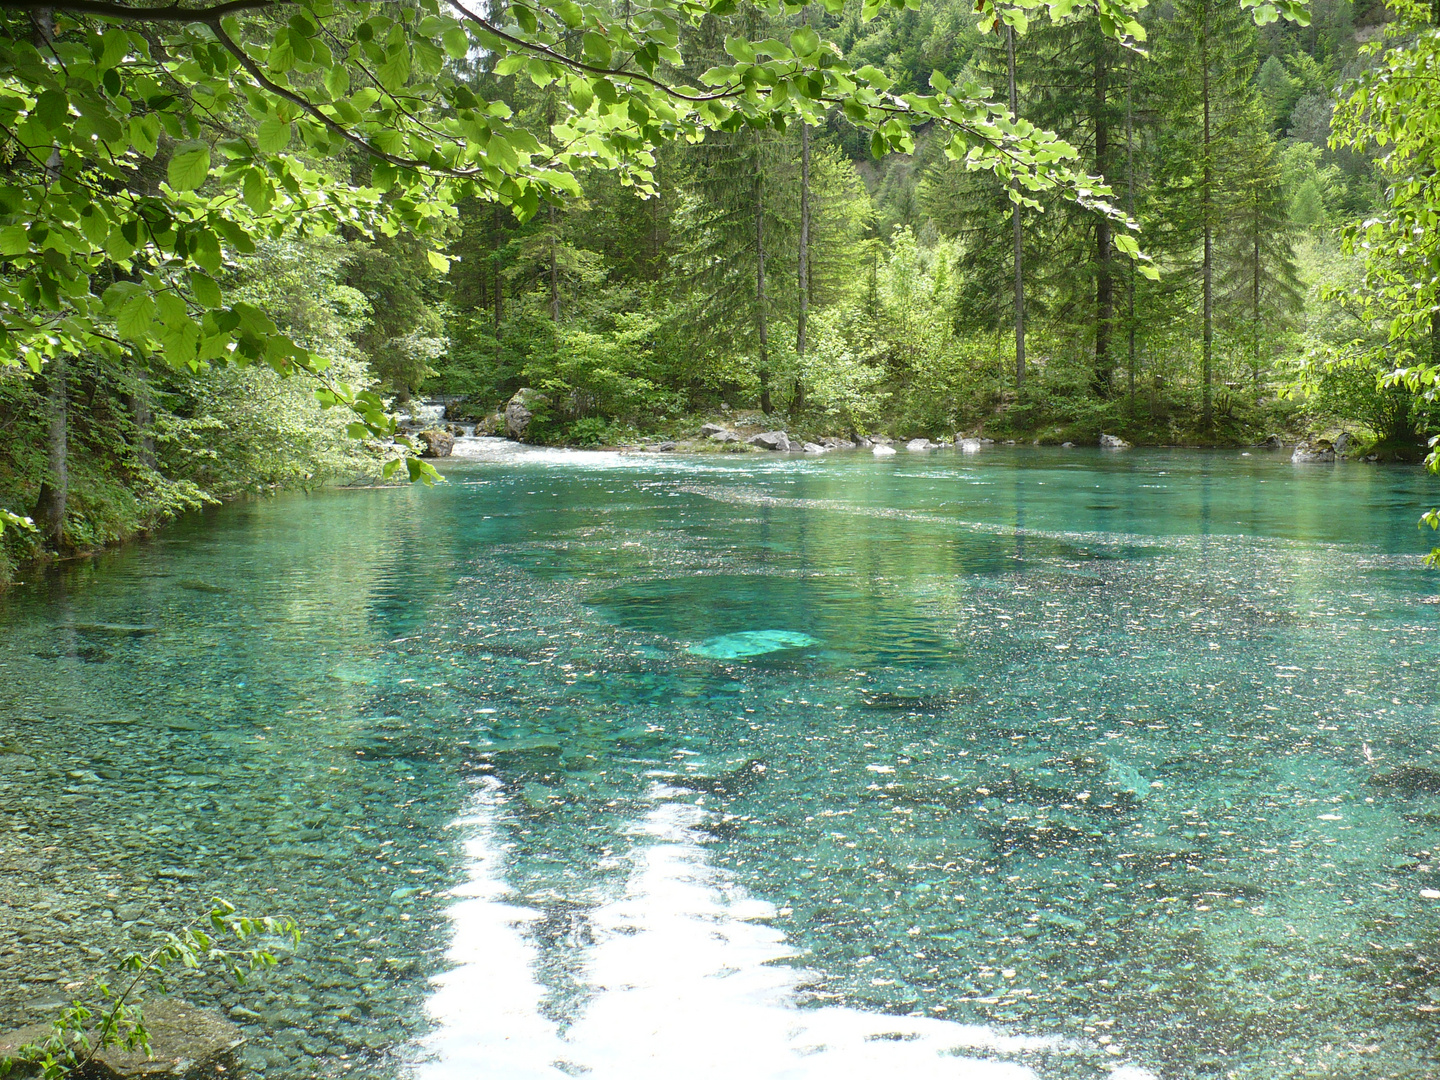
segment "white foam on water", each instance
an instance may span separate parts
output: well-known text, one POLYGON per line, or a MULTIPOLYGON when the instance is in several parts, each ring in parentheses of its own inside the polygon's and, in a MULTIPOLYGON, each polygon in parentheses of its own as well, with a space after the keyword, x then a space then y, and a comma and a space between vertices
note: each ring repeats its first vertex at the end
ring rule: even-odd
MULTIPOLYGON (((592 945, 583 961, 594 996, 564 1034, 537 1012, 544 991, 533 975, 534 948, 522 930, 535 913, 505 903, 504 855, 496 839, 496 788, 489 788, 472 820, 470 881, 455 892, 453 970, 439 977, 429 1007, 438 1029, 423 1045, 428 1057, 415 1068, 420 1080, 526 1080, 581 1075, 590 1080, 875 1080, 1040 1080, 1033 1067, 1020 1061, 996 1059, 1036 1052, 1074 1053, 1082 1046, 1062 1039, 1011 1035, 989 1027, 839 1007, 800 1009, 796 998, 807 972, 789 963, 797 951, 767 921, 775 916, 774 906, 752 897, 710 861, 699 829, 709 812, 688 803, 661 800, 636 827, 634 869, 622 896, 591 911, 592 945)), ((1142 1069, 1114 1076, 1149 1077, 1142 1069)))

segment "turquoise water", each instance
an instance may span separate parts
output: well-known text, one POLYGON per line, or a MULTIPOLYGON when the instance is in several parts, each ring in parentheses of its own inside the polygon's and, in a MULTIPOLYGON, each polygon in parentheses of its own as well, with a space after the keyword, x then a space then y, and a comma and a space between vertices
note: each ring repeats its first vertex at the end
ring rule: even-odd
POLYGON ((1415 518, 1440 492, 1421 471, 1292 464, 1280 454, 1005 449, 933 454, 671 458, 516 450, 476 441, 436 490, 343 491, 236 505, 186 520, 153 540, 26 583, 0 599, 0 946, 0 1017, 39 1020, 112 950, 182 922, 214 894, 301 920, 308 940, 275 974, 245 992, 191 978, 184 996, 229 1010, 252 1038, 248 1064, 264 1076, 854 1076, 1416 1078, 1440 1074, 1433 1019, 1440 1010, 1440 598, 1415 518))

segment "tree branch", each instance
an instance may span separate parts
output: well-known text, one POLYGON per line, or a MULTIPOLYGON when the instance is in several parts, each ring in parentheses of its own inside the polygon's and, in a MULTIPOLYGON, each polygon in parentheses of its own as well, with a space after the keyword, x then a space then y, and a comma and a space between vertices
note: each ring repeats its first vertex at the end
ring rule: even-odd
POLYGON ((154 7, 135 7, 105 0, 5 0, 0 0, 0 10, 32 11, 43 8, 74 14, 146 22, 191 22, 204 23, 219 19, 236 12, 266 9, 292 5, 296 0, 231 0, 206 7, 188 8, 176 3, 154 7))

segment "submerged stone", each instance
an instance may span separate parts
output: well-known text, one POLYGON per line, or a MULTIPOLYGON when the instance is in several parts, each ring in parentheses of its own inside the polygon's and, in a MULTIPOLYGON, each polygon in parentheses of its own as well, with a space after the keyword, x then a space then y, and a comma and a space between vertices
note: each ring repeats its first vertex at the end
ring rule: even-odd
POLYGON ((817 639, 801 632, 781 630, 761 630, 757 631, 746 631, 715 637, 689 647, 687 651, 695 655, 717 659, 732 659, 750 657, 783 650, 808 647, 820 643, 817 639))
MULTIPOLYGON (((218 1014, 171 999, 150 999, 141 1003, 144 1022, 150 1038, 149 1055, 142 1049, 126 1050, 122 1044, 97 1052, 91 1061, 70 1075, 84 1080, 197 1080, 223 1077, 236 1072, 235 1050, 245 1041, 240 1029, 218 1014)), ((54 1033, 50 1024, 38 1024, 0 1035, 0 1060, 15 1055, 20 1047, 43 1042, 54 1033)), ((20 1075, 28 1075, 22 1065, 20 1075)))
POLYGON ((1369 781, 1372 786, 1398 791, 1405 794, 1427 793, 1432 794, 1440 793, 1440 770, 1419 766, 1401 766, 1386 772, 1373 775, 1369 781))

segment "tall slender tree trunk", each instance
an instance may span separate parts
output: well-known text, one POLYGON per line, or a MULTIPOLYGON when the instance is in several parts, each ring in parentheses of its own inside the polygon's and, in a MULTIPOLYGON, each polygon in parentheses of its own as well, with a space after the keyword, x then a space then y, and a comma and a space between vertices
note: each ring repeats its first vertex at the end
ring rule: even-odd
POLYGON ((790 404, 790 415, 797 415, 805 408, 805 394, 803 379, 803 366, 807 345, 808 314, 810 282, 809 266, 810 222, 810 130, 808 124, 801 123, 801 195, 798 264, 798 301, 796 350, 802 372, 797 372, 790 404))
MULTIPOLYGON (((1095 342, 1093 386, 1097 395, 1104 398, 1109 396, 1113 377, 1113 361, 1110 350, 1114 316, 1112 264, 1113 242, 1111 220, 1102 214, 1096 221, 1095 342)), ((1101 40, 1096 61, 1093 109, 1096 172, 1104 176, 1109 155, 1108 100, 1108 59, 1105 42, 1101 40)))
POLYGON ((497 334, 503 319, 504 298, 501 271, 501 254, 503 246, 503 230, 501 205, 497 202, 493 205, 492 220, 492 229, 493 251, 492 257, 493 287, 492 305, 493 309, 493 321, 497 334))
POLYGON ((128 397, 132 420, 136 431, 138 454, 141 465, 150 470, 156 466, 154 433, 151 426, 153 418, 149 380, 144 369, 137 369, 134 374, 134 385, 128 397))
MULTIPOLYGON (((34 511, 43 537, 57 548, 63 543, 68 501, 68 383, 67 358, 62 350, 45 364, 43 380, 48 421, 46 443, 47 468, 34 511)), ((51 7, 36 8, 33 15, 37 47, 48 50, 54 37, 54 16, 51 7)), ((53 146, 45 163, 46 184, 54 184, 60 177, 63 163, 57 146, 53 146)))
MULTIPOLYGON (((1136 338, 1136 285, 1137 269, 1132 258, 1128 270, 1127 297, 1127 328, 1128 350, 1127 361, 1130 414, 1135 414, 1137 363, 1136 338)), ((1134 135, 1133 121, 1134 103, 1134 73, 1132 56, 1127 61, 1126 151, 1127 165, 1127 214, 1133 220, 1135 216, 1134 135)))
POLYGON ((45 366, 43 379, 48 420, 46 445, 47 467, 34 511, 42 536, 56 547, 63 542, 68 499, 68 391, 67 360, 63 352, 58 352, 45 366))
POLYGON ((1251 286, 1252 318, 1252 369, 1254 386, 1258 392, 1260 388, 1261 315, 1260 304, 1261 246, 1260 230, 1262 225, 1260 204, 1261 194, 1259 187, 1255 185, 1254 193, 1255 218, 1252 229, 1252 279, 1251 286))
MULTIPOLYGON (((1435 366, 1440 367, 1440 297, 1435 300, 1436 306, 1432 310, 1430 318, 1430 363, 1435 366)), ((1431 23, 1440 28, 1440 0, 1431 0, 1431 23)))
POLYGON ((548 211, 549 221, 549 287, 550 295, 549 308, 552 322, 559 323, 561 312, 557 252, 557 217, 555 205, 551 204, 548 211))
POLYGON ((1209 56, 1210 4, 1207 0, 1203 9, 1203 22, 1200 43, 1202 106, 1202 178, 1201 200, 1203 238, 1202 269, 1202 379, 1203 395, 1202 424, 1205 431, 1211 431, 1213 418, 1212 367, 1213 333, 1213 236, 1212 203, 1213 166, 1211 152, 1211 117, 1209 56))
MULTIPOLYGON (((1023 231, 1020 203, 1012 203, 1013 275, 1013 299, 1015 338, 1015 376, 1017 389, 1023 385, 1026 372, 1024 287, 1023 282, 1023 231)), ((1018 118, 1018 98, 1016 74, 1015 35, 1013 26, 1007 26, 1007 64, 1009 104, 1012 117, 1018 118)))
POLYGON ((756 262, 756 305, 758 356, 758 373, 761 391, 761 409, 767 416, 774 411, 769 383, 768 328, 765 282, 764 212, 763 183, 757 161, 754 182, 756 262))

